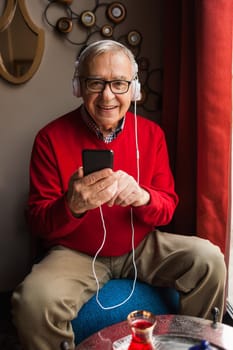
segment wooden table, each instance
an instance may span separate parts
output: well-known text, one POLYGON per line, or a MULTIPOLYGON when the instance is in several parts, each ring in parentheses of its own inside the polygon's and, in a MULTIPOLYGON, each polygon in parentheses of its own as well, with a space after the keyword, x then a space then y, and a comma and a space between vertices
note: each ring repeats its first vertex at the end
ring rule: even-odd
MULTIPOLYGON (((173 349, 171 350, 189 349, 191 346, 199 344, 201 340, 206 339, 214 350, 233 350, 233 327, 220 323, 214 323, 210 321, 199 318, 177 315, 162 315, 157 317, 157 323, 154 330, 154 342, 157 349, 162 350, 173 349)), ((126 350, 130 339, 130 330, 126 320, 114 325, 107 327, 91 336, 86 339, 76 347, 76 350, 89 350, 93 349, 98 350, 126 350)))

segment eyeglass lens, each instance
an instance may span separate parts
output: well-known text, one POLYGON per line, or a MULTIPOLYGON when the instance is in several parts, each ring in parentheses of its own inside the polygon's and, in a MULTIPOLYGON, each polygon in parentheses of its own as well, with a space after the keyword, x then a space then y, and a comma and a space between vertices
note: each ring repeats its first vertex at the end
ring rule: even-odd
POLYGON ((99 79, 86 79, 86 85, 87 89, 91 92, 103 92, 106 86, 108 83, 112 92, 117 94, 126 93, 128 90, 131 82, 123 80, 119 80, 107 81, 99 79))

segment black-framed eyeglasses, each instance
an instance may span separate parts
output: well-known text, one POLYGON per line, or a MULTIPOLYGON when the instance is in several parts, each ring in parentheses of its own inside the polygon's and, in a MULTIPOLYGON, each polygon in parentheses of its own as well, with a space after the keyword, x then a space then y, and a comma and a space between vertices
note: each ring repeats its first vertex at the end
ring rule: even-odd
POLYGON ((113 80, 109 81, 95 78, 83 78, 83 79, 85 82, 86 88, 89 92, 94 93, 102 93, 104 90, 107 84, 109 85, 112 93, 117 94, 123 94, 128 92, 131 81, 123 80, 113 80))

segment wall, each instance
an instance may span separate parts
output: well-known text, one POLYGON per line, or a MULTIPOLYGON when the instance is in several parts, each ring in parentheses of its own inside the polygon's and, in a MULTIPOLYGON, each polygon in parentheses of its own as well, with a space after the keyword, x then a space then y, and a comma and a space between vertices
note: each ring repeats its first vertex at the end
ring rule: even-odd
MULTIPOLYGON (((32 1, 25 0, 29 13, 34 22, 45 30, 45 49, 42 61, 38 71, 31 80, 22 85, 13 85, 0 78, 0 140, 1 144, 0 151, 0 162, 1 166, 0 177, 0 205, 1 209, 0 220, 0 291, 7 291, 15 287, 30 269, 30 241, 24 218, 24 212, 28 191, 28 171, 31 149, 36 132, 45 124, 56 117, 75 108, 81 101, 72 96, 71 83, 75 59, 78 51, 78 47, 70 44, 59 36, 53 30, 43 19, 43 12, 49 1, 43 0, 32 1)), ((148 57, 153 68, 161 66, 161 34, 160 30, 161 20, 161 0, 128 0, 123 2, 127 9, 127 18, 119 27, 119 31, 125 33, 131 30, 136 29, 140 31, 143 37, 142 50, 143 56, 148 57)), ((79 0, 72 3, 79 14, 84 10, 90 10, 94 8, 95 1, 79 0)), ((145 112, 145 116, 153 119, 150 113, 145 112)), ((106 0, 99 3, 112 3, 106 0)))

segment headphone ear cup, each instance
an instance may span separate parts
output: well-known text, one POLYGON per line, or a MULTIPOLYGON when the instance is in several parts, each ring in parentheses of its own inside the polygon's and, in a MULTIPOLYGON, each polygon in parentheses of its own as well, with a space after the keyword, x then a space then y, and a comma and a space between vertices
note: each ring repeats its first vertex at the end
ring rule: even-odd
POLYGON ((81 97, 81 93, 80 80, 78 77, 74 77, 72 82, 73 84, 73 95, 77 97, 81 97))
POLYGON ((132 95, 131 100, 134 101, 139 101, 141 98, 141 85, 139 81, 137 80, 139 79, 136 79, 132 81, 132 95))

